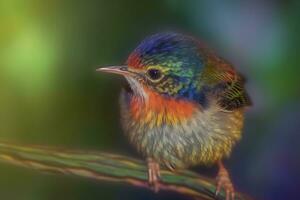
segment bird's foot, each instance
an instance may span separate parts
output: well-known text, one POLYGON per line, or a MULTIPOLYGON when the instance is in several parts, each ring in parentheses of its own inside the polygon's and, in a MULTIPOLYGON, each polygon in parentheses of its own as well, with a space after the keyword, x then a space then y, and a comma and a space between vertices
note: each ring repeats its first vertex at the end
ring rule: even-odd
POLYGON ((159 184, 160 172, 160 168, 159 164, 152 159, 153 158, 149 158, 147 159, 148 169, 148 182, 151 187, 154 191, 156 194, 159 190, 159 184))
POLYGON ((235 198, 235 191, 232 183, 230 179, 228 171, 226 169, 220 161, 219 165, 219 169, 218 174, 216 178, 217 184, 216 192, 215 194, 216 196, 220 193, 222 189, 224 189, 226 196, 226 200, 234 200, 235 198))

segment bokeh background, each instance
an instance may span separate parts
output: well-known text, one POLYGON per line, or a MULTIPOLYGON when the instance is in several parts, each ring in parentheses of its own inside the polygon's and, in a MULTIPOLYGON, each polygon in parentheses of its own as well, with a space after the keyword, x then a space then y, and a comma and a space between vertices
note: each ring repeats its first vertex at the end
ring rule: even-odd
MULTIPOLYGON (((121 78, 96 73, 95 68, 100 65, 122 64, 132 49, 147 35, 163 30, 177 30, 190 33, 202 39, 221 55, 232 62, 248 78, 247 87, 255 104, 247 114, 243 140, 234 150, 233 155, 227 162, 237 189, 247 193, 257 199, 271 200, 300 199, 299 191, 300 183, 300 119, 299 62, 300 2, 295 0, 259 1, 260 0, 240 1, 154 0, 150 1, 132 0, 91 1, 67 0, 59 1, 51 0, 0 0, 0 140, 29 144, 36 144, 108 151, 136 156, 122 134, 119 123, 118 97, 122 82, 121 78)), ((156 195, 146 190, 122 185, 98 182, 72 177, 46 175, 33 171, 0 163, 0 191, 1 199, 20 200, 51 199, 180 199, 173 194, 163 193, 156 195)))

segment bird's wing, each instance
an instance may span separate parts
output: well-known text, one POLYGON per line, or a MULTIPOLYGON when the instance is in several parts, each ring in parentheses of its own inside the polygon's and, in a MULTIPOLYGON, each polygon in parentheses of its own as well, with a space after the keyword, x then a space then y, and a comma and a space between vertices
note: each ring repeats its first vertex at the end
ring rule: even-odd
POLYGON ((238 74, 231 64, 228 63, 222 59, 218 58, 214 58, 212 62, 208 62, 207 66, 206 66, 202 75, 202 79, 206 85, 210 85, 213 90, 214 95, 216 95, 218 99, 218 103, 221 109, 225 111, 232 111, 239 108, 246 107, 251 105, 251 101, 249 95, 248 95, 244 86, 245 80, 242 75, 238 74))
POLYGON ((252 104, 249 96, 246 91, 244 87, 244 80, 240 78, 237 78, 237 80, 233 80, 228 82, 220 83, 224 85, 224 91, 220 93, 220 97, 218 102, 222 109, 226 110, 231 111, 238 108, 249 106, 252 104))

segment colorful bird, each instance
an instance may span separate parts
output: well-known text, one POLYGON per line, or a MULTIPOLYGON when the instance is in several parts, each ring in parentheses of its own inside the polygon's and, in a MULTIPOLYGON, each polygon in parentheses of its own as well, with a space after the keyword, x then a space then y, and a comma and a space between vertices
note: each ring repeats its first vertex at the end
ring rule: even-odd
POLYGON ((229 156, 233 147, 240 139, 243 126, 245 108, 251 104, 249 97, 244 87, 244 78, 234 69, 232 65, 214 53, 193 37, 177 33, 170 32, 155 34, 145 39, 130 55, 125 65, 100 68, 97 71, 120 74, 126 78, 130 87, 121 93, 121 112, 122 124, 131 144, 147 159, 149 184, 157 191, 159 186, 160 166, 165 167, 171 170, 182 169, 198 165, 205 165, 218 164, 219 170, 217 177, 217 183, 216 196, 223 187, 226 193, 226 199, 234 199, 234 188, 229 176, 228 172, 222 163, 223 159, 229 156))

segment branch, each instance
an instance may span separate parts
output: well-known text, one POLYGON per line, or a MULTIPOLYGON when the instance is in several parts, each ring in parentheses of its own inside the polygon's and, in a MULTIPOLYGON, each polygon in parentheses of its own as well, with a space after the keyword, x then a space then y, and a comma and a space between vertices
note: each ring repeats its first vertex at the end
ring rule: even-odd
MULTIPOLYGON (((143 162, 124 156, 106 153, 89 151, 78 151, 37 146, 28 146, 11 144, 0 142, 0 161, 32 169, 48 172, 52 172, 89 178, 99 180, 129 184, 140 187, 149 188, 147 181, 147 169, 143 162)), ((173 191, 199 199, 206 200, 211 200, 215 198, 215 185, 213 180, 201 176, 191 171, 183 171, 179 173, 175 173, 165 170, 161 170, 161 176, 160 189, 165 190, 173 191)), ((236 200, 245 200, 249 198, 237 193, 236 200)), ((218 195, 218 199, 225 199, 224 192, 223 192, 218 195)))

